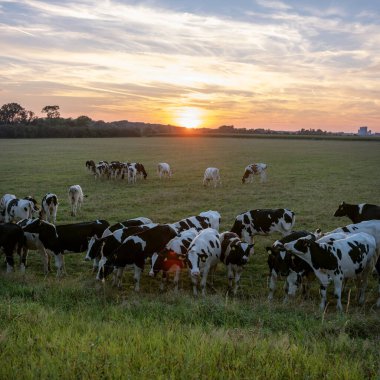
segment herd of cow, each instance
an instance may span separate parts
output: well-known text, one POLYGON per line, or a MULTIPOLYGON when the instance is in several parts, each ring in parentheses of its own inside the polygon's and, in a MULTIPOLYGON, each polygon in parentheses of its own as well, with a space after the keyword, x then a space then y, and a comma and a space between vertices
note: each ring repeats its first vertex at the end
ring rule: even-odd
MULTIPOLYGON (((254 252, 254 236, 259 235, 268 235, 275 232, 282 234, 283 238, 274 242, 271 247, 267 247, 270 276, 268 298, 272 299, 278 277, 285 277, 286 297, 293 296, 301 285, 305 293, 310 275, 315 275, 320 282, 321 308, 326 307, 326 290, 329 283, 334 282, 334 293, 337 298, 337 308, 342 311, 341 296, 344 280, 351 278, 356 280, 358 288, 358 302, 363 304, 368 276, 375 266, 380 276, 380 206, 368 204, 351 205, 343 202, 335 212, 334 216, 348 216, 354 223, 323 234, 319 231, 294 231, 295 213, 288 209, 260 209, 248 211, 237 216, 230 231, 219 233, 221 217, 217 211, 207 211, 195 216, 188 217, 174 223, 158 224, 145 217, 134 218, 112 225, 103 220, 62 225, 55 225, 58 202, 56 195, 49 193, 43 197, 40 210, 36 201, 29 197, 18 199, 13 194, 5 194, 0 201, 0 246, 6 255, 7 273, 14 270, 14 251, 20 256, 21 271, 25 271, 28 250, 39 250, 46 275, 50 270, 50 253, 54 255, 58 276, 64 272, 63 255, 68 252, 86 252, 86 260, 94 260, 94 268, 97 272, 97 279, 104 280, 110 273, 114 272, 114 283, 120 286, 124 267, 134 265, 135 291, 140 289, 140 279, 146 260, 150 257, 151 267, 149 275, 153 276, 162 271, 162 288, 170 273, 174 273, 174 285, 177 290, 181 270, 187 267, 193 286, 193 293, 197 294, 199 280, 202 294, 205 294, 208 275, 214 273, 219 262, 227 267, 229 290, 236 294, 243 269, 254 252), (34 218, 36 211, 40 216, 34 218)), ((69 197, 74 215, 83 198, 83 192, 78 184, 69 188, 69 197)), ((380 306, 380 296, 376 305, 380 306)))

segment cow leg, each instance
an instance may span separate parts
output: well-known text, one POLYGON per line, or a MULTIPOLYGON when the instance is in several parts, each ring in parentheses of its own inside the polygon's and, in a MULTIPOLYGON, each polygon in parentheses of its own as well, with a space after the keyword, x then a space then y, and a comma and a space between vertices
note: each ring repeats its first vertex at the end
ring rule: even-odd
POLYGON ((228 264, 227 268, 228 282, 228 293, 232 290, 234 275, 233 269, 231 264, 228 264))
POLYGON ((181 270, 181 269, 178 265, 175 270, 175 273, 173 281, 174 283, 174 290, 177 294, 178 290, 179 281, 181 270))
POLYGON ((14 263, 13 252, 9 254, 6 254, 7 269, 6 272, 9 273, 10 273, 14 271, 14 263))
POLYGON ((49 273, 49 270, 50 258, 47 252, 43 246, 42 246, 37 250, 39 250, 42 260, 44 269, 44 273, 45 275, 49 273))
POLYGON ((19 250, 20 262, 20 272, 24 274, 26 269, 26 265, 28 250, 27 248, 21 247, 22 248, 20 252, 19 250))
POLYGON ((196 296, 198 295, 197 289, 198 281, 198 276, 196 276, 192 275, 190 269, 189 272, 189 276, 190 276, 193 287, 193 295, 196 296))
POLYGON ((62 253, 58 253, 60 254, 55 254, 55 264, 57 268, 57 277, 60 277, 64 272, 64 259, 62 253))
POLYGON ((134 272, 135 290, 137 292, 139 292, 140 288, 140 281, 142 269, 136 265, 134 267, 134 272))
POLYGON ((342 285, 342 281, 337 275, 334 279, 334 294, 337 299, 337 304, 336 306, 339 311, 341 311, 343 310, 341 300, 342 285))
POLYGON ((241 276, 243 268, 241 267, 237 267, 235 271, 235 286, 233 292, 234 296, 236 296, 240 283, 241 276))
MULTIPOLYGON (((299 278, 297 273, 292 271, 291 272, 287 277, 286 281, 288 285, 287 296, 294 298, 296 294, 298 288, 299 282, 299 278)), ((284 299, 287 300, 287 297, 284 299)))
POLYGON ((202 277, 200 284, 202 292, 202 296, 204 296, 206 295, 206 291, 207 277, 210 270, 211 269, 209 263, 208 265, 206 264, 203 272, 202 277))
POLYGON ((122 282, 122 278, 125 267, 120 267, 116 269, 115 280, 114 284, 119 288, 121 288, 122 282))
POLYGON ((273 295, 275 291, 277 282, 277 278, 278 276, 275 270, 273 268, 270 274, 269 283, 269 292, 268 299, 270 302, 273 298, 273 295))

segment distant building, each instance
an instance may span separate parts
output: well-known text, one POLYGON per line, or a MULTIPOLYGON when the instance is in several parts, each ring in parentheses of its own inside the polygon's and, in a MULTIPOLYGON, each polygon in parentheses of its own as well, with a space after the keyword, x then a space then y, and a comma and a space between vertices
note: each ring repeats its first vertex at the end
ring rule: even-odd
POLYGON ((367 126, 361 126, 363 127, 359 127, 358 131, 358 135, 361 136, 367 136, 371 135, 371 131, 370 129, 369 131, 367 126))

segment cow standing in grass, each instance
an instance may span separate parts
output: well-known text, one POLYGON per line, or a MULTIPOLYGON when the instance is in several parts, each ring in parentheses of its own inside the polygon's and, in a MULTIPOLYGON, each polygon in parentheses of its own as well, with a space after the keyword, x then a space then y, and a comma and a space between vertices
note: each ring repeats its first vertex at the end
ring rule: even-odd
POLYGON ((368 220, 380 220, 380 206, 365 203, 359 204, 350 204, 342 202, 334 214, 335 217, 339 217, 346 216, 351 219, 353 223, 357 223, 368 220))
POLYGON ((376 252, 376 241, 374 237, 366 233, 356 233, 335 241, 317 242, 310 237, 301 238, 295 241, 284 244, 284 248, 289 252, 299 257, 310 265, 321 284, 320 290, 322 299, 320 307, 323 311, 326 306, 326 297, 327 287, 331 279, 334 283, 334 293, 337 298, 337 309, 342 311, 341 294, 344 279, 349 278, 355 278, 358 283, 359 292, 358 299, 360 304, 364 303, 368 275, 372 268, 377 257, 376 252))
POLYGON ((51 223, 56 224, 56 218, 58 206, 58 196, 52 193, 47 193, 43 198, 41 204, 40 218, 51 223))
POLYGON ((249 165, 245 168, 245 170, 242 179, 242 183, 252 183, 255 175, 260 177, 260 182, 265 182, 267 178, 266 172, 267 166, 267 164, 261 163, 254 163, 249 165))
POLYGON ((76 216, 78 211, 80 210, 82 204, 84 199, 84 195, 82 189, 80 185, 74 185, 69 188, 68 195, 69 200, 71 207, 71 216, 76 216))
POLYGON ((205 186, 205 187, 211 184, 211 182, 216 189, 217 185, 221 185, 221 183, 220 172, 218 168, 212 167, 210 167, 205 170, 203 182, 203 186, 205 186))

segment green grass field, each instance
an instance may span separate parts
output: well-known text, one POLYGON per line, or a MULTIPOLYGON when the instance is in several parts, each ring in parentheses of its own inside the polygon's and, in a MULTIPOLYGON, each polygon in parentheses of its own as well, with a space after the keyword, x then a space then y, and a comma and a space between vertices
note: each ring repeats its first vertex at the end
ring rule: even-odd
MULTIPOLYGON (((266 247, 281 236, 256 237, 255 253, 243 274, 240 291, 236 298, 226 297, 227 282, 225 269, 221 264, 216 274, 215 290, 210 289, 206 297, 193 298, 187 274, 182 275, 178 295, 171 290, 161 293, 158 288, 159 280, 149 278, 145 269, 139 295, 133 292, 132 272, 125 273, 122 290, 112 288, 108 280, 104 285, 96 281, 89 262, 83 261, 84 254, 68 254, 65 259, 67 275, 57 279, 54 272, 44 277, 41 259, 36 252, 30 252, 25 277, 19 271, 6 275, 4 265, 0 269, 0 378, 102 379, 106 378, 213 379, 237 378, 246 379, 359 379, 380 377, 380 311, 373 307, 378 295, 378 279, 370 278, 365 305, 361 308, 355 302, 356 289, 350 282, 342 298, 345 313, 337 314, 331 288, 328 294, 329 304, 325 313, 319 311, 318 282, 314 283, 309 301, 299 297, 284 305, 282 283, 278 287, 274 302, 268 303, 266 247)), ((347 218, 334 218, 333 214, 340 202, 380 204, 380 143, 363 141, 219 138, 162 138, 5 140, 0 140, 1 173, 0 194, 13 193, 20 197, 33 194, 40 202, 46 192, 56 192, 60 202, 56 224, 103 218, 111 223, 142 215, 161 223, 171 222, 212 209, 222 214, 221 232, 230 229, 237 214, 253 208, 291 208, 296 214, 295 228, 327 231, 350 222, 347 218), (142 161, 148 173, 148 179, 131 186, 124 181, 95 181, 85 167, 85 160, 142 161), (254 161, 269 164, 267 183, 240 184, 244 166, 254 161), (79 216, 71 218, 67 196, 68 186, 79 183, 87 196, 79 216), (215 165, 221 170, 222 184, 220 188, 202 188, 204 168, 215 165), (157 162, 169 162, 175 172, 171 180, 159 180, 156 171, 157 162)))

